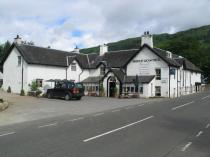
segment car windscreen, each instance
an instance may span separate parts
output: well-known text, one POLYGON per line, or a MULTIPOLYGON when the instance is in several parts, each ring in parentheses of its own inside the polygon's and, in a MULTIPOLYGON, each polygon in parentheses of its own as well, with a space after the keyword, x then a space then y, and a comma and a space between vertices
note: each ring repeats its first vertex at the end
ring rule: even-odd
POLYGON ((75 86, 77 88, 83 88, 83 85, 79 83, 76 83, 75 86))

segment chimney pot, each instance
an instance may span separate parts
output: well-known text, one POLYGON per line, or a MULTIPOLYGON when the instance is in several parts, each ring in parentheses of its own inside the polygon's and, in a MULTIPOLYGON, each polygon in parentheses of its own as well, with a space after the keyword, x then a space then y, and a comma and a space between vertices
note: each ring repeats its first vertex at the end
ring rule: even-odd
POLYGON ((107 51, 108 53, 108 46, 105 44, 101 45, 100 46, 100 56, 104 55, 107 51))
POLYGON ((147 44, 149 46, 153 48, 153 37, 154 36, 150 35, 149 31, 145 31, 147 32, 144 32, 144 34, 141 38, 141 46, 144 46, 142 45, 147 44))
POLYGON ((78 47, 77 48, 77 44, 76 47, 74 49, 74 53, 80 53, 80 51, 78 47))
POLYGON ((14 43, 19 44, 23 43, 22 42, 22 40, 18 34, 15 39, 14 37, 14 43))

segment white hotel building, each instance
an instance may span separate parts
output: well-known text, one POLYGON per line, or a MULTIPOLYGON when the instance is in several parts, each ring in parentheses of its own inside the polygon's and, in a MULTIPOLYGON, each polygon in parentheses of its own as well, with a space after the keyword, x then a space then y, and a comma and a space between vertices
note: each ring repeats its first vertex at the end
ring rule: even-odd
POLYGON ((153 37, 146 31, 142 38, 142 42, 138 49, 134 49, 113 51, 108 51, 108 47, 105 45, 100 46, 100 50, 99 54, 81 54, 78 48, 71 52, 63 51, 23 44, 21 43, 21 39, 17 36, 2 64, 3 80, 3 89, 7 90, 10 86, 13 93, 20 93, 21 89, 29 92, 32 81, 37 81, 44 92, 54 85, 46 80, 52 79, 63 79, 72 80, 76 82, 83 82, 85 89, 85 93, 91 95, 99 95, 103 85, 104 96, 110 97, 114 96, 114 92, 120 95, 128 94, 129 95, 136 94, 142 97, 169 97, 171 98, 186 94, 194 93, 200 90, 201 80, 201 75, 202 71, 187 59, 176 55, 168 51, 153 47, 153 37))

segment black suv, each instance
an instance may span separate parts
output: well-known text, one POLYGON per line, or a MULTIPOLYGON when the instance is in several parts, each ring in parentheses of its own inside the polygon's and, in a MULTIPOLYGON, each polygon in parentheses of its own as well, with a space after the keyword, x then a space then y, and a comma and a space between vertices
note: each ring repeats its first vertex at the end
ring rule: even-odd
POLYGON ((76 83, 69 81, 56 81, 55 83, 55 87, 52 89, 48 89, 46 95, 47 93, 47 98, 51 99, 54 98, 64 98, 66 100, 70 100, 74 98, 78 100, 80 100, 83 95, 84 97, 84 88, 82 84, 80 83, 76 83))

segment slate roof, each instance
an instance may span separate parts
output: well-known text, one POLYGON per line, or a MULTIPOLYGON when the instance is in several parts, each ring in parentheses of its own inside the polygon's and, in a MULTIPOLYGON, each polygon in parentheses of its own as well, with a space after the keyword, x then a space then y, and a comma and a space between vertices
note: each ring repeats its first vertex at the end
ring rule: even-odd
POLYGON ((82 81, 82 83, 99 83, 99 81, 103 78, 100 76, 96 76, 98 77, 89 77, 82 81))
MULTIPOLYGON (((115 73, 114 74, 118 79, 121 83, 133 83, 136 79, 137 76, 126 76, 126 75, 122 70, 118 69, 110 69, 110 71, 108 71, 104 77, 106 77, 107 74, 111 72, 115 73)), ((145 76, 138 76, 138 81, 141 83, 148 83, 152 81, 154 79, 155 75, 149 75, 145 76)))
POLYGON ((0 64, 0 72, 3 72, 3 65, 0 64))
POLYGON ((102 60, 106 61, 107 62, 107 66, 109 67, 116 68, 120 68, 125 67, 127 63, 131 60, 132 57, 136 55, 139 51, 139 49, 133 49, 129 50, 122 50, 116 51, 105 53, 102 60))
MULTIPOLYGON (((58 50, 53 49, 49 48, 46 48, 23 44, 19 45, 13 43, 9 51, 10 52, 15 47, 16 47, 27 63, 30 64, 47 65, 54 66, 67 67, 67 56, 69 56, 68 59, 68 63, 70 64, 75 60, 77 61, 82 69, 94 69, 98 67, 98 66, 102 64, 106 64, 108 68, 125 68, 128 63, 145 47, 149 49, 162 59, 170 66, 180 67, 183 64, 178 59, 174 59, 174 57, 177 58, 177 55, 172 54, 173 58, 167 58, 166 53, 166 51, 158 48, 152 48, 149 46, 145 44, 139 49, 121 50, 115 51, 111 51, 106 53, 102 56, 98 56, 100 55, 94 53, 90 54, 79 54, 77 53, 58 50)), ((201 70, 189 61, 186 58, 184 62, 184 67, 189 70, 198 71, 200 72, 201 70)), ((4 58, 2 63, 5 61, 9 54, 9 52, 6 57, 4 58)))
MULTIPOLYGON (((138 82, 141 83, 149 83, 153 80, 155 76, 153 75, 149 75, 145 76, 138 76, 138 82)), ((126 76, 125 79, 124 83, 132 83, 136 80, 136 76, 126 76)))
POLYGON ((171 66, 180 67, 181 65, 172 58, 169 58, 166 56, 167 52, 168 51, 157 48, 153 48, 153 49, 157 55, 165 61, 167 62, 165 63, 167 63, 171 66))
POLYGON ((198 72, 203 72, 203 71, 191 62, 187 59, 185 58, 174 58, 174 60, 175 60, 181 65, 183 65, 183 67, 186 71, 187 70, 198 72))

